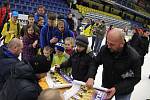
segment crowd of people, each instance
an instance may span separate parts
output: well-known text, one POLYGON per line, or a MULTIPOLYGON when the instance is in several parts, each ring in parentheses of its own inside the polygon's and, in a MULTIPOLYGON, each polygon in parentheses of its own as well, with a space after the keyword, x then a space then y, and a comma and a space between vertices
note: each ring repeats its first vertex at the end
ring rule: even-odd
POLYGON ((37 11, 34 15, 32 14, 28 15, 28 22, 26 26, 21 27, 17 20, 18 16, 18 11, 12 11, 10 18, 9 17, 7 7, 5 13, 8 16, 3 16, 3 20, 1 24, 1 40, 3 40, 3 44, 0 48, 0 100, 63 100, 58 91, 49 89, 42 91, 41 87, 39 86, 38 81, 41 73, 47 73, 51 67, 55 67, 57 69, 62 69, 65 73, 73 78, 73 79, 81 81, 86 82, 87 87, 92 88, 94 83, 95 76, 97 72, 99 65, 103 65, 103 71, 102 86, 109 89, 105 92, 107 93, 106 99, 110 100, 114 95, 117 100, 129 100, 136 84, 141 80, 141 67, 144 62, 144 56, 148 53, 149 43, 149 31, 147 30, 134 28, 133 35, 132 39, 127 42, 125 39, 125 33, 122 29, 114 28, 112 24, 107 30, 104 20, 94 20, 87 18, 83 20, 87 23, 86 24, 81 32, 80 28, 82 24, 81 21, 76 18, 74 14, 70 13, 69 12, 67 16, 63 15, 58 15, 54 13, 50 12, 46 12, 46 8, 42 5, 37 7, 37 11), (89 45, 88 35, 92 37, 92 44, 90 47, 89 45), (100 46, 104 37, 106 37, 106 41, 104 46, 100 46), (18 57, 21 53, 21 60, 18 59, 18 57))

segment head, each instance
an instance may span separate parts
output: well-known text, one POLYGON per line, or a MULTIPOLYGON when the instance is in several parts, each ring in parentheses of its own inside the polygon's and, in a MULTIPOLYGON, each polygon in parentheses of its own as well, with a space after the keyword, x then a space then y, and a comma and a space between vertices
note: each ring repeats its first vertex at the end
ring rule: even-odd
POLYGON ((40 26, 43 26, 44 24, 44 18, 43 17, 39 17, 37 24, 40 26))
POLYGON ((57 28, 58 26, 59 31, 64 32, 65 28, 65 24, 63 20, 59 20, 58 23, 57 28))
POLYGON ((18 19, 18 14, 19 16, 18 11, 13 11, 11 15, 11 18, 14 23, 16 23, 18 19))
POLYGON ((68 50, 73 49, 75 44, 75 41, 73 37, 69 37, 65 38, 65 42, 64 40, 65 44, 65 49, 68 50))
POLYGON ((55 49, 56 53, 59 57, 60 56, 64 53, 64 46, 62 42, 58 42, 57 44, 56 42, 55 49))
POLYGON ((54 13, 48 13, 48 25, 51 26, 55 26, 56 16, 56 14, 54 13))
POLYGON ((69 13, 68 16, 69 19, 72 19, 73 15, 72 13, 69 13))
POLYGON ((34 33, 34 29, 32 25, 28 25, 27 28, 27 35, 33 35, 34 33))
POLYGON ((34 16, 35 15, 31 14, 29 15, 28 16, 28 21, 29 25, 33 25, 35 20, 34 21, 34 16))
POLYGON ((44 15, 45 13, 45 7, 43 5, 39 5, 37 9, 37 13, 40 15, 44 15))
POLYGON ((109 32, 107 35, 107 45, 111 52, 119 52, 123 49, 125 42, 125 36, 123 30, 118 28, 115 28, 110 31, 109 32))
POLYGON ((143 32, 143 36, 146 37, 150 36, 149 35, 149 34, 148 30, 144 30, 143 32))
POLYGON ((39 100, 63 100, 63 98, 60 94, 58 90, 54 89, 47 89, 43 91, 42 91, 39 96, 38 99, 39 100))
POLYGON ((52 55, 53 50, 54 49, 48 46, 45 46, 43 50, 43 52, 44 56, 49 57, 50 55, 51 53, 52 55))
POLYGON ((23 42, 19 39, 18 38, 14 38, 6 45, 8 46, 8 50, 12 52, 12 54, 16 55, 18 57, 20 53, 22 53, 23 46, 23 42))
POLYGON ((77 51, 80 52, 86 51, 87 48, 89 43, 88 40, 89 39, 85 36, 83 35, 79 35, 76 37, 76 41, 77 51))

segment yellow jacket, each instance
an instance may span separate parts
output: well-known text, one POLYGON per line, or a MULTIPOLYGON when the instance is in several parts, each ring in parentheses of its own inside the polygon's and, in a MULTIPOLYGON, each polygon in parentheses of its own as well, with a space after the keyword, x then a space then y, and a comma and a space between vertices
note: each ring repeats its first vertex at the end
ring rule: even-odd
POLYGON ((10 26, 9 31, 7 31, 8 25, 7 24, 9 23, 5 23, 2 31, 2 36, 6 38, 5 39, 4 43, 9 43, 15 36, 16 38, 18 34, 17 30, 18 32, 17 27, 17 22, 15 23, 13 23, 11 19, 9 20, 10 26))
POLYGON ((92 27, 93 29, 92 25, 90 25, 85 29, 83 31, 83 35, 87 36, 88 37, 92 36, 92 27))

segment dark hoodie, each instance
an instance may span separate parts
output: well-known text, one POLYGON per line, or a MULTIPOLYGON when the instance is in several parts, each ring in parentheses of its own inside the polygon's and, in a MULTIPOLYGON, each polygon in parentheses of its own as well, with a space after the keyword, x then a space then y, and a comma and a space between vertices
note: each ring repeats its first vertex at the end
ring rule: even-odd
POLYGON ((10 75, 10 69, 12 65, 13 64, 19 62, 19 59, 16 57, 18 56, 16 56, 10 52, 6 46, 1 46, 0 49, 0 91, 3 85, 10 75))
POLYGON ((0 93, 0 100, 37 100, 37 98, 41 91, 41 89, 36 80, 34 72, 32 68, 29 64, 27 64, 22 61, 19 62, 15 64, 14 65, 11 69, 11 76, 5 83, 3 87, 1 92, 0 93))

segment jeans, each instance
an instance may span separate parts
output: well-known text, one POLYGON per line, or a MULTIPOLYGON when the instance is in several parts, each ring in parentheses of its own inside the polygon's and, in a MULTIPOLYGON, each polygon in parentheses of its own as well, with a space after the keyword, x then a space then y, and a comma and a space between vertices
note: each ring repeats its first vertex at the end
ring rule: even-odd
POLYGON ((131 93, 124 95, 119 95, 115 96, 115 100, 130 100, 131 96, 131 93))

